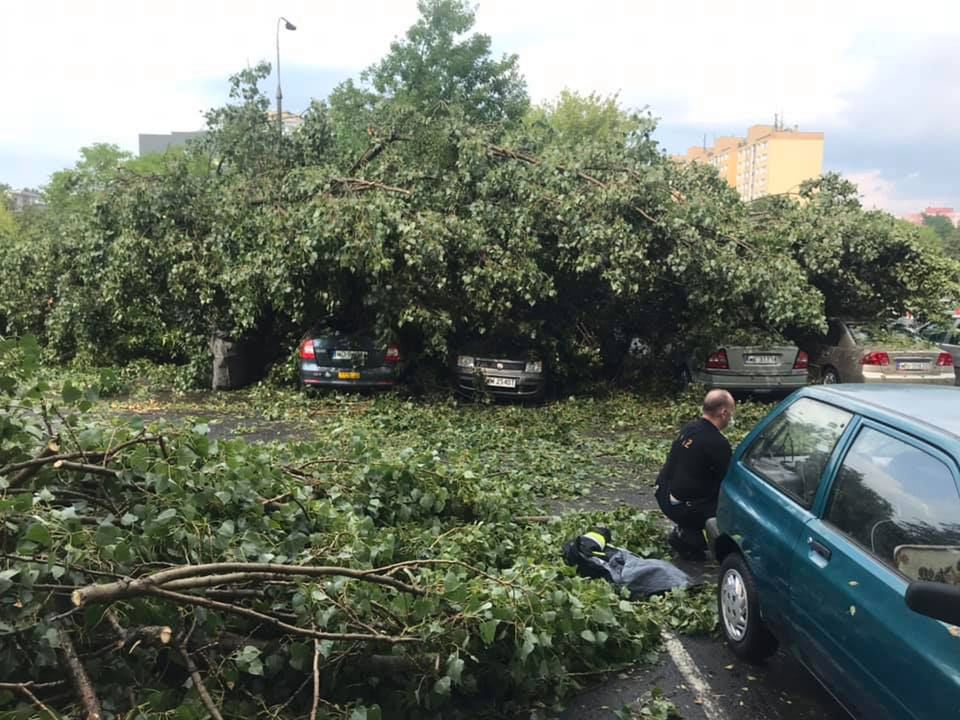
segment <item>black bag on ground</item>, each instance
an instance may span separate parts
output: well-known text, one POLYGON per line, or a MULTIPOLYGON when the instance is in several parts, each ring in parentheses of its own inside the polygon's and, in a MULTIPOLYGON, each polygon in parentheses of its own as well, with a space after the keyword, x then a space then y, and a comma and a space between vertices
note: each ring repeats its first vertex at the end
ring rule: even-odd
POLYGON ((596 528, 564 544, 563 555, 566 564, 577 568, 577 574, 584 577, 604 579, 619 588, 628 588, 630 599, 634 600, 669 591, 675 588, 686 588, 693 584, 689 576, 671 563, 661 560, 642 558, 629 551, 610 545, 611 534, 608 528, 596 528))

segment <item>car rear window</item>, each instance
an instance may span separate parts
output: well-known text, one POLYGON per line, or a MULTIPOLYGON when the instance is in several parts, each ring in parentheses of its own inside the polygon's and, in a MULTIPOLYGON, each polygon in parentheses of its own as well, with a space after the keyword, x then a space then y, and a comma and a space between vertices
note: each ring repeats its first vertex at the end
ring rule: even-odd
POLYGON ((936 581, 960 585, 960 497, 951 469, 933 454, 878 430, 869 427, 862 429, 845 457, 835 480, 825 520, 862 546, 884 563, 910 579, 936 581))
POLYGON ((852 414, 828 404, 808 398, 801 398, 794 402, 766 426, 754 440, 743 456, 743 464, 804 507, 810 509, 819 487, 822 474, 838 440, 851 419, 852 414))
POLYGON ((877 324, 847 324, 854 339, 858 345, 874 345, 890 347, 926 347, 929 343, 911 331, 900 326, 887 327, 877 324))

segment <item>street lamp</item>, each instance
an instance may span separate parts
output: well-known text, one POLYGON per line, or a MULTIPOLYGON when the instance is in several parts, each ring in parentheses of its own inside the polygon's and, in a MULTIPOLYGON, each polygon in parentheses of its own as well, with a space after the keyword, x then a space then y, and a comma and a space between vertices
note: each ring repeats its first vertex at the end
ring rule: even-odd
POLYGON ((280 47, 279 43, 280 25, 282 21, 286 30, 292 31, 296 31, 296 26, 284 17, 279 17, 277 21, 276 38, 277 66, 276 64, 277 74, 277 88, 276 93, 278 130, 282 135, 283 129, 282 106, 282 94, 280 76, 280 47))

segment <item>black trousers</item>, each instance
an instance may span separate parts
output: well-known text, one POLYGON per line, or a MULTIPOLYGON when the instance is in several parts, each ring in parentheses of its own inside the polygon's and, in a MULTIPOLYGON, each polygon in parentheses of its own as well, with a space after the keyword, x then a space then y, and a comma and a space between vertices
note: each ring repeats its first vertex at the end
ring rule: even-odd
POLYGON ((660 508, 664 515, 674 522, 679 529, 680 540, 694 548, 701 549, 706 547, 706 542, 702 533, 707 519, 716 515, 717 499, 706 499, 690 501, 682 501, 676 504, 670 500, 669 493, 664 486, 660 485, 657 489, 656 496, 660 508))

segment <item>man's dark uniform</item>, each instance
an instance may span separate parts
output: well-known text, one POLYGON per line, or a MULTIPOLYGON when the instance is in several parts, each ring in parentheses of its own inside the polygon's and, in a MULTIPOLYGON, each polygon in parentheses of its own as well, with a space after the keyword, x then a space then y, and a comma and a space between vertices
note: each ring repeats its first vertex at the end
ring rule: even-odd
POLYGON ((715 515, 721 481, 726 473, 731 457, 731 446, 721 432, 707 419, 701 418, 684 426, 672 444, 668 457, 658 476, 656 496, 661 509, 666 516, 675 522, 678 528, 670 537, 670 544, 681 553, 700 554, 706 546, 703 531, 707 519, 715 515))

